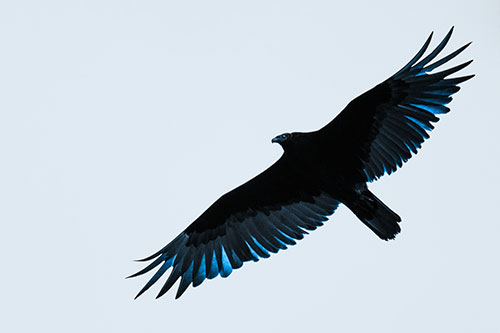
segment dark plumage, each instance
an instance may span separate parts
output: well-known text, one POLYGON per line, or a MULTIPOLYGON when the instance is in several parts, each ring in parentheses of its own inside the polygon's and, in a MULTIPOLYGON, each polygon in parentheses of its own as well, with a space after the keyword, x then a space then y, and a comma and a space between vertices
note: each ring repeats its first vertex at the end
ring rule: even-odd
POLYGON ((474 77, 470 75, 448 79, 447 77, 469 65, 471 61, 437 73, 428 73, 460 54, 470 43, 438 61, 431 63, 446 45, 452 34, 453 27, 440 44, 425 58, 421 59, 431 41, 432 33, 414 58, 398 72, 377 86, 351 101, 343 111, 328 124, 319 130, 307 133, 286 133, 271 140, 283 146, 284 152, 278 161, 258 176, 222 196, 171 242, 159 251, 142 261, 153 260, 148 266, 130 277, 138 276, 159 267, 154 275, 139 293, 137 297, 147 290, 171 267, 170 275, 159 293, 158 298, 168 291, 177 280, 181 278, 176 298, 180 297, 191 283, 195 287, 201 284, 206 278, 211 279, 219 275, 226 277, 249 260, 257 261, 292 245, 306 233, 322 225, 341 203, 345 204, 361 221, 383 240, 393 239, 400 230, 400 217, 369 191, 366 184, 396 170, 418 150, 440 115, 450 111, 446 105, 452 100, 451 95, 459 90, 458 84, 474 77))

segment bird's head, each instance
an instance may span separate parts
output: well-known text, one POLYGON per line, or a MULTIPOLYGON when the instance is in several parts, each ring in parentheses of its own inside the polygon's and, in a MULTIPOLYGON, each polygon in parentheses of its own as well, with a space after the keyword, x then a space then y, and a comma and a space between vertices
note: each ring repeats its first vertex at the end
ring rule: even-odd
POLYGON ((292 136, 293 135, 289 133, 286 133, 279 135, 272 139, 272 143, 278 143, 284 148, 286 147, 284 146, 288 143, 292 136))

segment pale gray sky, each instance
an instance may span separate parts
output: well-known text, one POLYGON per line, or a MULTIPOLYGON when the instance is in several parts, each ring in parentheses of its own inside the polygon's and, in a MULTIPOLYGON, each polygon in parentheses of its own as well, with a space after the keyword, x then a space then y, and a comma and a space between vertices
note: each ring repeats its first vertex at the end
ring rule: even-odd
POLYGON ((499 332, 500 293, 498 191, 500 113, 497 106, 500 50, 500 5, 498 1, 378 1, 3 1, 0 5, 0 215, 2 229, 0 251, 2 263, 0 331, 7 332, 163 332, 167 331, 244 332, 298 331, 325 332, 499 332), (171 240, 219 196, 262 171, 279 157, 282 149, 269 140, 284 131, 310 131, 325 125, 353 98, 393 74, 415 54, 431 31, 435 31, 434 46, 454 24, 455 31, 445 54, 472 40, 473 44, 453 64, 474 58, 475 62, 461 73, 478 75, 463 85, 451 104, 452 112, 444 116, 419 154, 396 173, 370 186, 373 192, 402 217, 402 232, 395 241, 382 242, 343 205, 326 224, 290 249, 259 263, 249 263, 226 279, 210 280, 175 301, 173 291, 155 301, 160 284, 134 302, 133 297, 149 277, 123 279, 144 266, 131 260, 151 254, 171 240))

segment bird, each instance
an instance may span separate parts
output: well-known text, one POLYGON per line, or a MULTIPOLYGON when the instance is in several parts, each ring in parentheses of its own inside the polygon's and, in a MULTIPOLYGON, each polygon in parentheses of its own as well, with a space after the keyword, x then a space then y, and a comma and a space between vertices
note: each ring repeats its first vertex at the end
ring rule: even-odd
POLYGON ((368 189, 368 184, 387 174, 391 174, 417 153, 441 115, 451 111, 446 105, 452 100, 451 96, 460 89, 459 84, 472 78, 475 74, 448 78, 469 65, 471 60, 445 70, 434 72, 465 50, 471 42, 436 61, 432 62, 446 46, 453 32, 453 26, 441 42, 427 55, 423 57, 432 39, 433 31, 414 57, 392 76, 354 99, 330 122, 317 131, 284 133, 270 140, 282 146, 283 152, 277 161, 257 176, 220 197, 173 240, 154 254, 138 261, 151 261, 146 267, 129 277, 135 277, 157 269, 135 298, 139 297, 153 285, 171 268, 170 274, 156 297, 161 297, 181 278, 175 298, 179 298, 191 284, 195 287, 218 276, 225 278, 248 261, 258 261, 293 245, 305 235, 323 225, 342 203, 381 240, 392 240, 400 231, 401 218, 368 189))

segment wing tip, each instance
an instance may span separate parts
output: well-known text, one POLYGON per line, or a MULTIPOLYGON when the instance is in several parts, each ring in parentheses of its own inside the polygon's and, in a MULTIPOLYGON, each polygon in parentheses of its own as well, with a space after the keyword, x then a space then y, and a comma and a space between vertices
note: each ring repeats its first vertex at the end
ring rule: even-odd
POLYGON ((427 39, 426 43, 431 41, 434 34, 434 31, 431 31, 428 38, 427 39))
POLYGON ((163 288, 157 295, 155 298, 156 299, 158 299, 164 295, 168 290, 165 290, 164 292, 163 288))
POLYGON ((149 261, 159 256, 162 252, 163 251, 160 251, 156 253, 147 257, 140 259, 136 259, 132 261, 136 262, 144 262, 149 261))
POLYGON ((145 271, 141 270, 137 272, 126 277, 124 278, 127 279, 134 278, 143 274, 147 272, 145 271))
POLYGON ((135 300, 141 296, 148 288, 146 288, 146 286, 142 288, 134 298, 134 300, 135 300))
POLYGON ((189 285, 187 287, 182 289, 179 287, 176 294, 174 299, 176 300, 180 298, 184 293, 187 289, 187 288, 189 285))
POLYGON ((460 69, 462 69, 466 67, 471 64, 474 60, 475 59, 470 59, 471 60, 464 62, 466 63, 461 64, 464 66, 460 69))

